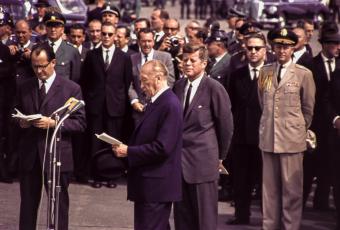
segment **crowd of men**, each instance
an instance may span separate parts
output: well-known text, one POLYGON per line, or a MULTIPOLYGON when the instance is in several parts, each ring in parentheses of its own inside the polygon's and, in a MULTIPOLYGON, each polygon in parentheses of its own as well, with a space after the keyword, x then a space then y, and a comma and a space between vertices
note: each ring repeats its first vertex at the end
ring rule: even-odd
POLYGON ((72 176, 77 182, 91 184, 95 189, 104 186, 116 188, 115 179, 128 173, 128 199, 135 201, 135 229, 168 229, 170 210, 174 202, 175 229, 217 230, 217 205, 219 197, 218 184, 222 186, 221 194, 230 192, 235 205, 235 217, 225 223, 232 225, 250 225, 252 195, 255 188, 262 198, 263 229, 299 229, 303 211, 313 183, 317 183, 313 203, 313 209, 325 211, 330 209, 329 197, 332 186, 336 211, 337 229, 340 229, 340 118, 340 34, 337 24, 328 21, 320 28, 319 39, 322 49, 318 54, 314 53, 309 43, 314 31, 313 21, 301 20, 293 29, 275 27, 265 36, 260 24, 234 9, 229 10, 227 22, 230 30, 227 34, 216 21, 202 25, 196 20, 187 21, 184 37, 180 33, 180 22, 161 7, 154 9, 149 18, 137 18, 130 24, 122 24, 120 10, 115 5, 102 5, 89 12, 89 20, 86 25, 77 24, 67 25, 65 18, 59 11, 44 1, 37 1, 38 14, 31 18, 13 22, 8 12, 0 12, 0 135, 1 139, 0 180, 11 183, 13 175, 20 180, 20 229, 35 229, 41 189, 47 172, 44 145, 46 130, 53 129, 57 123, 51 114, 71 97, 85 101, 86 106, 72 114, 62 127, 61 158, 60 229, 68 229, 69 198, 67 189, 72 176), (9 118, 15 108, 26 114, 42 114, 40 120, 28 121, 9 118), (95 135, 105 133, 125 143, 111 146, 99 140, 95 135), (308 129, 316 134, 317 147, 308 149, 306 141, 308 129), (227 179, 218 174, 228 168, 230 174, 227 179))

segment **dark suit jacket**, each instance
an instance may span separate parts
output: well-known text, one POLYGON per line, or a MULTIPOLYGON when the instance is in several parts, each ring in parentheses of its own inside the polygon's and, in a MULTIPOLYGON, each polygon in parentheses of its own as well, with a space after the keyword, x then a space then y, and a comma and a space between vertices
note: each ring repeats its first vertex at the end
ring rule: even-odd
MULTIPOLYGON (((328 130, 332 127, 331 123, 327 122, 330 118, 328 117, 329 115, 328 107, 327 107, 329 96, 329 82, 327 76, 327 74, 322 57, 320 52, 316 57, 313 58, 313 63, 312 68, 313 76, 316 88, 315 101, 314 113, 313 120, 311 127, 311 129, 317 133, 317 135, 326 135, 327 130, 328 130)), ((340 67, 340 60, 336 58, 336 69, 340 67)))
MULTIPOLYGON (((45 116, 49 116, 60 107, 71 97, 78 99, 83 99, 79 85, 61 76, 57 75, 42 104, 39 108, 38 90, 39 86, 37 78, 30 78, 18 85, 16 99, 15 108, 25 114, 41 114, 45 116)), ((20 130, 20 137, 18 141, 19 169, 23 171, 27 171, 31 170, 34 164, 36 157, 40 157, 40 162, 43 162, 44 149, 46 134, 46 130, 39 129, 32 126, 31 127, 20 130)), ((61 171, 72 171, 73 167, 71 134, 74 132, 81 132, 85 130, 86 125, 84 108, 81 108, 70 116, 66 121, 65 119, 62 129, 62 136, 61 141, 58 146, 61 152, 61 171)), ((46 165, 45 169, 48 170, 49 157, 49 153, 47 153, 46 160, 46 165)), ((52 134, 53 129, 49 130, 52 134)))
POLYGON ((231 57, 227 52, 224 57, 212 67, 209 74, 211 78, 212 78, 216 80, 222 84, 226 89, 228 88, 229 80, 229 73, 230 75, 229 69, 230 59, 231 57))
POLYGON ((85 60, 87 53, 90 49, 86 47, 83 45, 82 48, 82 50, 80 54, 80 59, 82 65, 85 60))
POLYGON ((128 199, 137 202, 164 202, 179 201, 181 198, 181 159, 182 137, 182 116, 182 109, 177 97, 173 93, 169 88, 159 96, 154 103, 148 105, 144 116, 136 128, 131 138, 130 144, 128 148, 128 161, 129 165, 128 178, 128 199))
POLYGON ((332 75, 330 85, 330 99, 329 101, 331 106, 330 111, 330 119, 332 120, 328 120, 331 122, 331 125, 333 121, 336 116, 340 116, 340 68, 339 68, 335 70, 332 75))
POLYGON ((110 65, 107 71, 105 71, 104 62, 102 54, 102 47, 89 51, 84 62, 81 83, 87 107, 87 112, 92 115, 97 115, 106 110, 109 116, 116 117, 121 117, 125 116, 129 104, 128 97, 128 89, 130 85, 132 77, 132 69, 130 57, 118 48, 115 49, 110 65))
MULTIPOLYGON (((29 78, 33 76, 34 76, 34 72, 31 66, 31 63, 30 59, 26 59, 26 58, 22 56, 22 53, 18 52, 13 56, 12 55, 12 60, 14 64, 14 76, 18 79, 22 79, 29 78)), ((33 49, 34 43, 32 42, 31 41, 29 45, 27 48, 31 50, 33 49)), ((12 45, 14 45, 18 46, 18 44, 16 43, 12 45)))
POLYGON ((79 83, 80 77, 80 71, 81 65, 79 51, 70 44, 64 41, 62 41, 56 53, 56 59, 57 63, 55 67, 56 72, 57 74, 73 81, 79 83))
POLYGON ((238 69, 230 75, 230 84, 229 93, 232 106, 232 110, 234 121, 234 126, 233 143, 238 144, 247 144, 258 145, 258 140, 259 125, 262 112, 258 99, 257 88, 257 80, 251 80, 248 65, 238 69))
POLYGON ((313 60, 313 56, 307 51, 297 60, 296 64, 297 64, 301 65, 307 68, 312 71, 313 60))
MULTIPOLYGON (((183 177, 187 183, 202 183, 217 180, 219 175, 217 168, 219 163, 219 159, 225 159, 228 151, 232 136, 233 128, 233 122, 231 110, 231 105, 228 94, 222 85, 213 79, 204 76, 201 81, 196 93, 193 98, 189 106, 186 114, 184 118, 183 139, 182 157, 183 177)), ((182 104, 184 104, 184 90, 187 83, 187 79, 182 79, 177 81, 173 89, 175 93, 179 98, 182 104)))

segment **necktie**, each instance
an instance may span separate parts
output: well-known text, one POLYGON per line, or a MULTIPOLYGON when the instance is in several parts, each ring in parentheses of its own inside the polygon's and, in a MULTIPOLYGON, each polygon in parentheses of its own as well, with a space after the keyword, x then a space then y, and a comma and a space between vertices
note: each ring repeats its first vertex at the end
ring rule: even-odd
POLYGON ((39 93, 39 104, 41 105, 43 101, 46 96, 46 85, 45 87, 46 80, 42 80, 42 85, 40 86, 39 93))
POLYGON ((55 43, 53 42, 51 42, 50 45, 54 51, 54 47, 55 43))
POLYGON ((157 42, 160 35, 159 34, 155 34, 154 41, 157 42))
POLYGON ((331 65, 333 61, 332 59, 329 59, 325 62, 327 62, 329 73, 328 77, 328 81, 332 80, 331 79, 331 74, 333 71, 332 70, 332 66, 331 65))
POLYGON ((277 82, 280 83, 281 77, 281 73, 283 66, 284 65, 280 65, 277 77, 277 82))
POLYGON ((108 69, 110 64, 109 61, 109 50, 106 50, 106 54, 104 63, 105 65, 105 70, 107 70, 108 69))
POLYGON ((145 64, 148 60, 148 54, 145 54, 144 56, 145 60, 144 62, 145 64))
POLYGON ((185 116, 186 113, 190 103, 190 99, 192 87, 192 85, 190 82, 189 85, 186 96, 185 102, 183 115, 185 116))
POLYGON ((251 80, 256 80, 257 78, 257 69, 255 68, 252 69, 253 73, 253 79, 251 80))

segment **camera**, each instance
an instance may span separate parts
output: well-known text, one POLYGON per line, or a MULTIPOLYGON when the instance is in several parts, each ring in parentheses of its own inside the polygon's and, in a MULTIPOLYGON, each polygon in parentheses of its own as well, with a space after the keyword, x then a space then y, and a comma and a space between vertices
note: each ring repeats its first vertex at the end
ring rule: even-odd
POLYGON ((178 37, 174 36, 171 36, 169 39, 171 46, 176 47, 179 45, 179 41, 178 37))

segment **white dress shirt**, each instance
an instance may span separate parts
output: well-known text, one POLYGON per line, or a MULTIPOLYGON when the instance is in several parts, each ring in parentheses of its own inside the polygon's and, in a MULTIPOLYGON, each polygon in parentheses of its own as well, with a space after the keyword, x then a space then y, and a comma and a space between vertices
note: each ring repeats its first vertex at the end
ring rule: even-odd
POLYGON ((189 100, 189 105, 192 101, 192 100, 196 93, 202 79, 204 75, 204 73, 202 73, 201 76, 200 76, 193 81, 192 82, 188 79, 187 83, 184 90, 185 91, 183 103, 183 108, 184 108, 187 94, 189 87, 190 82, 192 86, 191 91, 190 97, 189 100))
MULTIPOLYGON (((46 78, 45 86, 46 94, 47 94, 53 83, 56 77, 56 73, 54 71, 53 73, 47 80, 46 78)), ((38 79, 39 83, 39 89, 40 89, 43 83, 40 79, 38 79)))
MULTIPOLYGON (((150 53, 147 55, 147 59, 148 61, 153 60, 154 53, 154 49, 151 49, 150 53)), ((145 54, 141 52, 141 64, 142 66, 145 62, 145 54)))
POLYGON ((306 47, 304 46, 301 50, 294 52, 294 53, 293 56, 294 54, 293 62, 296 63, 306 51, 306 47))
MULTIPOLYGON (((56 41, 52 43, 54 43, 53 48, 54 52, 56 53, 62 42, 63 41, 62 38, 60 38, 56 41)), ((48 40, 49 45, 51 46, 52 42, 53 41, 48 40)))
POLYGON ((171 87, 168 86, 166 86, 164 87, 158 91, 155 95, 151 97, 151 103, 154 103, 161 94, 165 91, 171 87))
POLYGON ((104 63, 106 58, 106 54, 107 52, 105 51, 109 50, 108 54, 109 56, 109 63, 111 63, 112 59, 115 49, 115 45, 110 46, 112 47, 106 48, 102 46, 102 52, 104 63))
POLYGON ((250 77, 252 81, 254 78, 254 73, 253 69, 256 69, 256 78, 258 78, 259 74, 259 73, 261 69, 264 64, 264 62, 262 62, 259 66, 255 67, 252 67, 249 63, 248 66, 250 74, 250 77))
POLYGON ((323 53, 321 53, 321 55, 325 68, 327 75, 328 81, 330 81, 330 79, 331 79, 329 70, 328 63, 327 61, 330 60, 332 60, 331 64, 332 72, 335 70, 336 65, 336 61, 334 57, 332 58, 328 58, 323 55, 323 53))
MULTIPOLYGON (((287 67, 292 63, 292 59, 290 59, 287 63, 283 64, 282 67, 280 76, 281 80, 282 80, 285 75, 286 71, 287 71, 287 67)), ((280 67, 280 65, 282 64, 278 63, 277 71, 276 73, 278 74, 280 67)))

